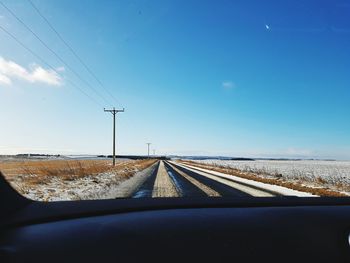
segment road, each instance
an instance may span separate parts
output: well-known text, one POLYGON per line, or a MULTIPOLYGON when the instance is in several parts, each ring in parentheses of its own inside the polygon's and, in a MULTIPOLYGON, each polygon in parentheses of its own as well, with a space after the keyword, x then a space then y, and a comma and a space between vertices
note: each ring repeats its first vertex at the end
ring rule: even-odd
POLYGON ((296 191, 282 187, 270 185, 228 175, 208 170, 168 161, 159 161, 143 179, 142 183, 139 183, 130 193, 130 197, 136 198, 147 197, 204 197, 208 196, 213 197, 245 197, 249 196, 262 197, 268 197, 284 195, 301 196, 311 196, 311 194, 296 191))

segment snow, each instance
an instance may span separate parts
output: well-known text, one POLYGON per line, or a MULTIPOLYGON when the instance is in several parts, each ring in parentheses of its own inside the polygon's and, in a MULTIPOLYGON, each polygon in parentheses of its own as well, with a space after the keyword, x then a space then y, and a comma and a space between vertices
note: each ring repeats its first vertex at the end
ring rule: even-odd
MULTIPOLYGON (((128 180, 128 177, 122 176, 117 173, 108 172, 97 175, 86 176, 72 180, 65 180, 59 177, 53 177, 49 180, 38 184, 30 184, 26 183, 26 177, 31 175, 24 175, 16 176, 16 179, 10 181, 14 188, 26 197, 33 200, 44 201, 80 200, 101 199, 111 198, 111 192, 116 192, 116 188, 124 181, 128 180)), ((135 168, 135 175, 140 171, 135 168)))
MULTIPOLYGON (((299 191, 276 185, 268 184, 247 179, 231 175, 229 175, 219 172, 205 169, 188 165, 187 164, 185 165, 181 165, 179 166, 184 166, 188 169, 189 169, 198 173, 198 170, 204 172, 208 174, 211 174, 225 179, 232 180, 235 182, 266 190, 274 193, 287 196, 309 197, 313 197, 317 196, 312 194, 299 191)), ((240 190, 254 196, 263 196, 265 195, 261 195, 260 191, 253 188, 247 189, 243 189, 246 187, 242 187, 240 190)), ((203 174, 201 175, 208 176, 204 174, 203 174)), ((234 187, 237 188, 237 186, 234 187)))
POLYGON ((295 180, 307 183, 312 183, 315 185, 333 186, 340 185, 350 186, 350 161, 337 161, 315 160, 267 160, 245 161, 223 160, 201 160, 195 162, 206 164, 217 165, 225 167, 235 168, 245 172, 252 172, 264 176, 278 176, 288 181, 292 181, 295 180))

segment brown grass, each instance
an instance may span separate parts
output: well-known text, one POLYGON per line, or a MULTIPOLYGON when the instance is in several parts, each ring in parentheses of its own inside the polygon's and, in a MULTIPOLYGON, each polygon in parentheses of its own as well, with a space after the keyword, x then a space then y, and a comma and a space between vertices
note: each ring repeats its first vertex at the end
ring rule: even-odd
POLYGON ((26 183, 33 184, 44 183, 54 177, 58 177, 63 180, 73 180, 87 176, 96 175, 108 172, 122 173, 124 175, 129 177, 133 175, 136 169, 144 169, 157 161, 149 158, 149 160, 129 160, 118 162, 115 167, 113 167, 110 160, 48 160, 18 161, 0 162, 0 170, 4 175, 7 180, 12 181, 17 177, 22 175, 26 182, 26 183))
MULTIPOLYGON (((304 185, 300 182, 293 182, 283 181, 280 176, 277 178, 265 178, 257 175, 252 172, 243 172, 240 170, 235 168, 231 168, 212 165, 205 164, 201 164, 196 162, 191 161, 187 161, 181 160, 182 163, 198 167, 227 174, 243 178, 260 182, 270 184, 286 187, 291 189, 314 194, 319 196, 338 197, 343 197, 348 195, 329 189, 322 187, 317 188, 309 187, 304 185)), ((319 180, 319 183, 322 183, 324 181, 319 180)))

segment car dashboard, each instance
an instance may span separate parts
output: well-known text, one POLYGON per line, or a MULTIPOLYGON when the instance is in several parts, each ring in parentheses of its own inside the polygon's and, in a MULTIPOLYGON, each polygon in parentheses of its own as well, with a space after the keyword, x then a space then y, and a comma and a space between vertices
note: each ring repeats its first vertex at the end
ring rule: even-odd
POLYGON ((0 254, 1 262, 162 262, 166 261, 175 262, 221 262, 225 261, 240 262, 350 262, 350 248, 348 239, 350 228, 350 206, 344 204, 330 205, 326 201, 311 206, 312 200, 290 201, 271 199, 263 199, 246 201, 213 199, 179 200, 170 199, 86 201, 76 202, 60 202, 49 204, 34 202, 15 214, 7 227, 2 229, 0 244, 0 254), (283 207, 282 202, 286 202, 283 207))

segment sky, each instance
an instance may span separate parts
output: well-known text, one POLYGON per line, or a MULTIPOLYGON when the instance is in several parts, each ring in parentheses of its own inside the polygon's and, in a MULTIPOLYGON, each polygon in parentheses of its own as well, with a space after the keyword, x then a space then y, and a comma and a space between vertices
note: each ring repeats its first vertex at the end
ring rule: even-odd
POLYGON ((350 106, 350 1, 249 1, 183 1, 107 1, 31 0, 34 4, 91 71, 91 75, 27 0, 0 1, 40 38, 41 42, 0 3, 0 154, 35 153, 60 154, 110 154, 112 150, 112 115, 103 111, 104 107, 125 108, 125 113, 117 113, 117 154, 147 154, 147 142, 152 143, 151 150, 159 154, 222 156, 350 159, 350 106), (3 29, 17 38, 26 48, 17 43, 3 29))

